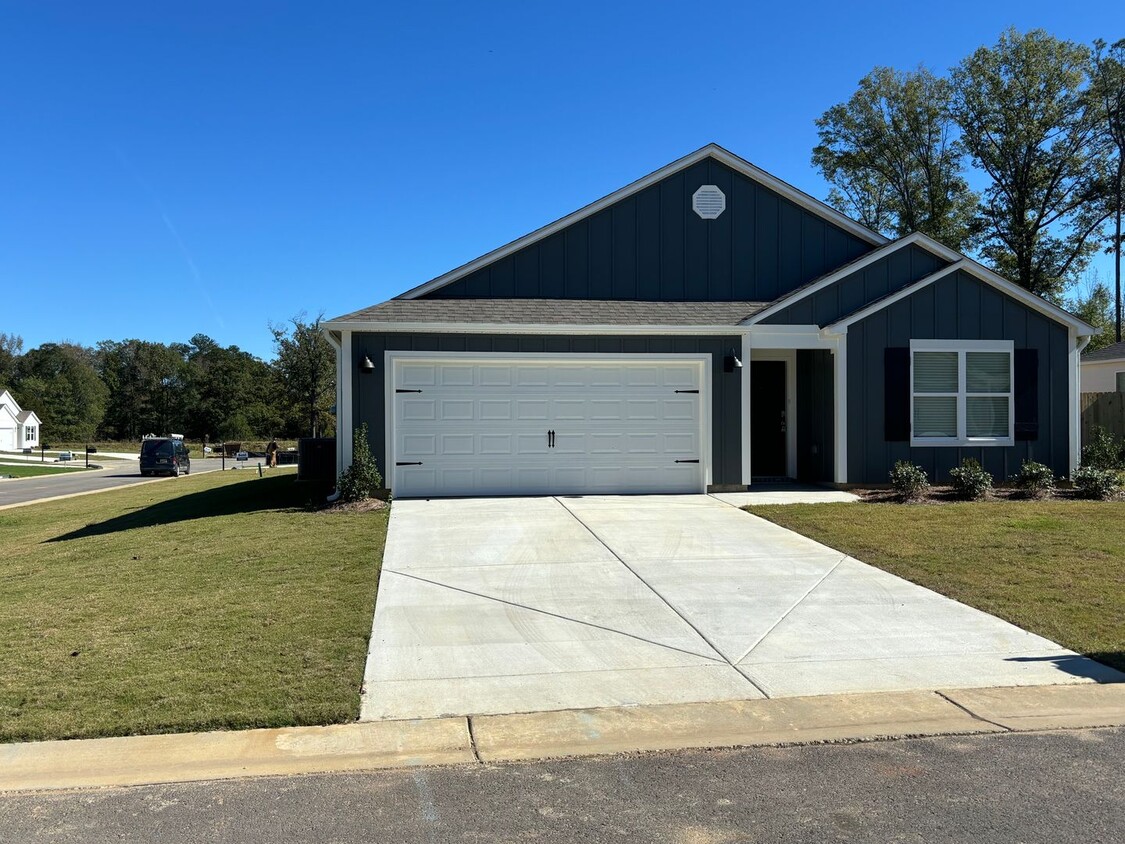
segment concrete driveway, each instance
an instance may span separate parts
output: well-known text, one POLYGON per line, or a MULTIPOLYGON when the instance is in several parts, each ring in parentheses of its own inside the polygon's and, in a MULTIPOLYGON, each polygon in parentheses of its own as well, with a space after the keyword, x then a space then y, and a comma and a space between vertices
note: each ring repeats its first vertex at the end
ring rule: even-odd
POLYGON ((998 619, 862 563, 711 496, 607 496, 396 501, 392 510, 362 698, 362 720, 407 718, 856 692, 1125 680, 1123 675, 998 619))

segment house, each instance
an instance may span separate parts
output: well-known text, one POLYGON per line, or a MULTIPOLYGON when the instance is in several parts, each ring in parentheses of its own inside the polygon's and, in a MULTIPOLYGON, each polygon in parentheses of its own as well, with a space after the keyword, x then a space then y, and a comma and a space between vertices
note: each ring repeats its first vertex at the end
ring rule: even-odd
POLYGON ((0 390, 0 451, 16 451, 39 446, 39 433, 41 422, 33 411, 23 410, 8 390, 0 390))
POLYGON ((1078 360, 1094 328, 921 233, 891 241, 717 145, 709 145, 569 215, 383 303, 330 320, 323 327, 337 350, 338 470, 350 465, 354 429, 366 422, 372 451, 393 493, 402 496, 607 493, 695 493, 782 478, 837 484, 885 483, 895 460, 912 460, 941 482, 963 457, 975 457, 998 478, 1006 478, 1030 457, 1065 475, 1076 467, 1079 453, 1078 360))
POLYGON ((1101 392, 1125 392, 1125 340, 1082 355, 1080 366, 1080 377, 1081 393, 1101 392))

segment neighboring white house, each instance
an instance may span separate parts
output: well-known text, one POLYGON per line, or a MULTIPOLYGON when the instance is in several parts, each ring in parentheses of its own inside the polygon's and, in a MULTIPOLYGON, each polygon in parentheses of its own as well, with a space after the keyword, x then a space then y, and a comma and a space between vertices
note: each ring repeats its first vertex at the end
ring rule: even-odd
POLYGON ((17 451, 27 448, 38 448, 41 422, 37 415, 32 411, 22 409, 8 390, 0 390, 0 451, 17 451))
POLYGON ((1080 364, 1080 392, 1125 392, 1125 340, 1083 355, 1080 364))

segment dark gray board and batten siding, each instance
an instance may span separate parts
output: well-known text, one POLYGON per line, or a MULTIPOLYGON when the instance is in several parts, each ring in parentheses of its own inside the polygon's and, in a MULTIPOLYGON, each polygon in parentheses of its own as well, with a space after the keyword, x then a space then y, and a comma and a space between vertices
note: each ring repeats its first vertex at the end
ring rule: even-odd
POLYGON ((600 211, 428 294, 426 298, 559 298, 658 301, 770 301, 870 251, 875 247, 710 157, 672 175, 600 211), (692 195, 703 184, 715 184, 726 194, 726 209, 716 220, 703 220, 691 209, 692 195))
POLYGON ((1024 458, 1047 464, 1057 475, 1069 475, 1068 372, 1068 328, 964 272, 956 272, 849 326, 847 337, 848 441, 848 481, 862 483, 886 483, 888 473, 896 460, 908 460, 924 467, 933 482, 948 482, 950 471, 965 457, 976 458, 999 482, 1018 471, 1024 458), (990 340, 1013 340, 1015 349, 1036 349, 1038 353, 1037 393, 1038 435, 1033 441, 1017 441, 1013 446, 911 447, 908 441, 887 442, 884 430, 884 349, 909 347, 911 339, 990 340))
POLYGON ((763 324, 819 325, 826 326, 864 307, 868 304, 900 289, 948 265, 948 262, 919 246, 912 245, 893 252, 815 293, 811 293, 763 320, 763 324))
POLYGON ((445 334, 398 332, 376 333, 358 332, 353 335, 350 368, 353 392, 353 423, 356 429, 366 421, 371 450, 381 471, 386 475, 385 432, 386 388, 385 351, 396 351, 488 353, 493 352, 613 353, 662 355, 709 353, 712 357, 712 382, 710 386, 712 425, 712 484, 742 484, 741 407, 741 379, 738 372, 724 373, 723 359, 730 349, 741 349, 741 336, 691 336, 543 335, 445 334), (359 372, 359 363, 366 354, 376 366, 369 375, 359 372))

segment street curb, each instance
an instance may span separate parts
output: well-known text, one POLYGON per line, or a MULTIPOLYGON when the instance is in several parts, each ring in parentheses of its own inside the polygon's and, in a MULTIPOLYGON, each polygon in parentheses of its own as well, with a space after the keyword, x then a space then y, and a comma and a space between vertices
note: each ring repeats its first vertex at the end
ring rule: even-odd
POLYGON ((533 713, 351 723, 343 725, 7 744, 0 744, 0 792, 130 786, 163 783, 458 764, 471 764, 635 752, 865 741, 909 737, 980 734, 1125 725, 1125 684, 1083 684, 1053 686, 874 693, 571 710, 533 713))

